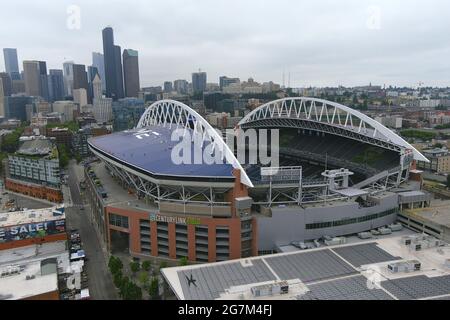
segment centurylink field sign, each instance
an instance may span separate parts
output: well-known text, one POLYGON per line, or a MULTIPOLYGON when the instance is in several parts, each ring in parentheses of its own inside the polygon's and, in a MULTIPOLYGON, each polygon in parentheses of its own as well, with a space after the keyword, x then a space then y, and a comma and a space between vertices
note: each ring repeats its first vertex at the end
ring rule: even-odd
POLYGON ((172 223, 190 225, 197 225, 201 224, 201 223, 200 219, 196 218, 188 217, 168 216, 157 214, 159 213, 150 213, 150 221, 159 222, 172 223))

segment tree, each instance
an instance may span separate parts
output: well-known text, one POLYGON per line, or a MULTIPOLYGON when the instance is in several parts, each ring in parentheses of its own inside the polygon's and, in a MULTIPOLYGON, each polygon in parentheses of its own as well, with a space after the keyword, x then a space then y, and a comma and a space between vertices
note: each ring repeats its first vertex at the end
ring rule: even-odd
POLYGON ((67 167, 68 164, 70 159, 69 154, 65 145, 64 144, 60 144, 58 145, 59 159, 60 167, 64 168, 67 167))
POLYGON ((150 296, 153 300, 155 300, 159 298, 159 282, 157 277, 153 277, 150 283, 150 284, 148 292, 150 296))
POLYGON ((122 277, 122 273, 119 269, 119 271, 113 275, 113 282, 116 287, 116 288, 120 288, 122 284, 123 279, 122 277))
POLYGON ((446 184, 449 189, 450 187, 450 175, 447 176, 447 180, 446 184))
POLYGON ((142 264, 142 269, 146 271, 150 271, 151 267, 151 262, 147 260, 145 261, 143 261, 142 264))
POLYGON ((179 264, 181 265, 179 266, 184 266, 188 265, 188 261, 187 257, 182 257, 180 260, 179 264))
POLYGON ((119 294, 125 300, 141 300, 142 298, 142 289, 135 284, 135 283, 131 281, 126 277, 124 277, 124 279, 126 278, 126 281, 123 281, 119 294))
POLYGON ((123 268, 123 264, 121 260, 117 257, 111 256, 108 263, 108 266, 112 274, 114 275, 120 272, 121 273, 122 273, 121 271, 123 268))
POLYGON ((149 277, 148 273, 144 271, 139 274, 139 281, 144 287, 148 284, 149 278, 149 277))
POLYGON ((133 262, 130 262, 130 268, 133 273, 135 273, 139 271, 140 269, 140 263, 135 261, 131 261, 133 262))

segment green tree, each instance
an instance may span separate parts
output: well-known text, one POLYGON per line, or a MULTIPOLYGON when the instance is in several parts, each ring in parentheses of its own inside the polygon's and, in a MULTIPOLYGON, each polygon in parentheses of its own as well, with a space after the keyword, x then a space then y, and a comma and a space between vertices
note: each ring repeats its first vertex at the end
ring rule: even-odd
POLYGON ((148 284, 149 278, 149 277, 148 273, 144 271, 139 274, 139 281, 144 287, 148 284))
POLYGON ((68 151, 65 145, 63 144, 59 144, 58 147, 59 159, 60 167, 64 168, 68 165, 70 158, 68 151))
POLYGON ((159 282, 157 277, 153 277, 150 283, 150 284, 148 292, 151 298, 151 299, 155 300, 159 298, 159 282))
POLYGON ((133 273, 135 273, 139 271, 140 269, 140 263, 136 261, 132 261, 131 263, 130 261, 130 268, 133 273))
POLYGON ((111 256, 108 263, 108 266, 112 274, 114 275, 120 272, 121 274, 121 270, 123 269, 123 264, 119 257, 111 256))
POLYGON ((145 261, 143 261, 142 264, 142 269, 146 271, 150 271, 151 267, 151 262, 147 260, 145 261))
POLYGON ((122 284, 123 279, 122 274, 123 273, 119 270, 118 272, 113 275, 113 282, 116 287, 116 288, 120 288, 122 284))
POLYGON ((187 257, 182 257, 179 262, 180 267, 181 266, 185 266, 188 265, 188 261, 187 257))
POLYGON ((119 293, 121 297, 125 300, 141 300, 142 298, 142 289, 133 282, 127 279, 127 280, 123 282, 119 293))

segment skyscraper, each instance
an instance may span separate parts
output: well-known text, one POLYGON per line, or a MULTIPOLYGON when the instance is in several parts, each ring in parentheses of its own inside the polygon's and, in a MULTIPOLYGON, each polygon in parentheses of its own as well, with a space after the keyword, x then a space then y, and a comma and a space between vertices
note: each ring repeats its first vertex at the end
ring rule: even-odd
POLYGON ((123 65, 124 75, 125 97, 133 97, 137 98, 140 90, 139 64, 138 61, 138 51, 130 49, 126 49, 123 53, 123 65))
POLYGON ((92 82, 93 90, 93 96, 94 102, 95 104, 95 99, 99 99, 102 98, 102 82, 100 79, 99 74, 96 74, 92 82))
POLYGON ((64 91, 64 81, 63 70, 54 69, 50 69, 52 70, 49 70, 49 75, 48 77, 50 98, 51 102, 64 100, 63 99, 65 94, 64 91))
POLYGON ((68 61, 70 62, 64 62, 63 65, 64 81, 65 91, 65 95, 72 96, 73 94, 73 66, 74 62, 72 61, 68 61))
POLYGON ((39 61, 23 61, 25 88, 26 94, 30 96, 40 96, 40 68, 39 61))
POLYGON ((98 70, 98 68, 94 66, 88 66, 88 72, 87 70, 88 74, 87 73, 88 77, 88 83, 92 83, 95 77, 95 75, 99 73, 98 70))
POLYGON ((4 48, 3 50, 5 65, 6 72, 9 74, 12 80, 20 80, 20 74, 19 70, 17 53, 17 49, 13 48, 4 48))
POLYGON ((96 76, 97 74, 98 76, 98 71, 97 67, 93 66, 88 66, 87 76, 88 78, 88 85, 89 89, 87 93, 88 93, 88 98, 89 96, 91 100, 93 97, 93 81, 96 76))
POLYGON ((123 87, 122 66, 121 60, 120 47, 114 45, 114 39, 113 30, 110 26, 102 30, 103 39, 104 61, 105 70, 106 90, 106 95, 116 100, 123 97, 124 93, 123 87))
POLYGON ((43 98, 47 101, 49 101, 50 100, 49 93, 48 79, 46 62, 44 61, 39 61, 39 72, 40 76, 39 78, 40 96, 43 98))
POLYGON ((10 96, 11 96, 12 92, 12 81, 9 73, 0 73, 0 89, 3 97, 10 96))
POLYGON ((125 97, 123 82, 123 73, 122 64, 121 47, 116 45, 115 44, 114 49, 115 66, 116 76, 116 97, 117 99, 121 99, 125 97))
POLYGON ((105 70, 104 58, 103 54, 95 52, 93 52, 92 55, 92 66, 96 67, 98 71, 100 78, 102 82, 102 90, 105 91, 106 89, 105 70))
POLYGON ((89 93, 88 75, 87 74, 85 65, 78 64, 74 64, 73 67, 73 90, 81 89, 85 89, 88 97, 88 101, 91 101, 88 93, 89 93))
POLYGON ((87 90, 88 88, 88 80, 85 65, 77 64, 73 64, 73 87, 74 89, 78 89, 83 88, 87 90))
POLYGON ((206 89, 207 80, 207 76, 206 72, 199 72, 195 73, 192 73, 192 83, 193 93, 195 94, 202 93, 207 90, 206 89))

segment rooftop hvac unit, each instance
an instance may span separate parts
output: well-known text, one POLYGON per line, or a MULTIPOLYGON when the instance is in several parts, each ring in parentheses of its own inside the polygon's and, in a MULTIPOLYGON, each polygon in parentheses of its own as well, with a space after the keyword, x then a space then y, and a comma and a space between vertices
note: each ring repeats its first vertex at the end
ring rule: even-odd
POLYGON ((389 228, 379 228, 378 230, 381 235, 388 235, 392 233, 392 230, 389 228))
POLYGON ((395 224, 393 224, 389 225, 389 227, 393 232, 400 231, 404 228, 403 227, 401 224, 397 223, 395 224))
POLYGON ((361 239, 369 239, 373 237, 373 234, 370 232, 360 232, 362 233, 358 233, 358 237, 361 239))
POLYGON ((282 282, 277 282, 270 284, 263 285, 254 287, 251 288, 251 291, 254 297, 260 297, 273 295, 280 294, 287 294, 289 291, 289 286, 287 282, 285 281, 280 281, 282 282))
POLYGON ((396 262, 388 264, 387 269, 393 273, 397 273, 404 272, 408 273, 409 272, 420 271, 421 267, 421 263, 419 261, 415 260, 409 260, 411 261, 396 262))

